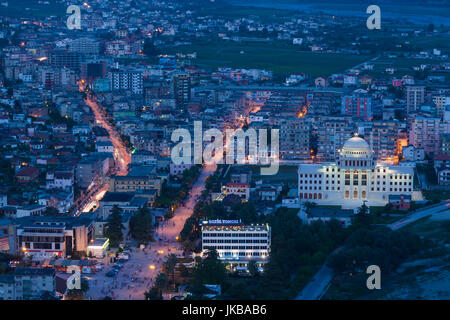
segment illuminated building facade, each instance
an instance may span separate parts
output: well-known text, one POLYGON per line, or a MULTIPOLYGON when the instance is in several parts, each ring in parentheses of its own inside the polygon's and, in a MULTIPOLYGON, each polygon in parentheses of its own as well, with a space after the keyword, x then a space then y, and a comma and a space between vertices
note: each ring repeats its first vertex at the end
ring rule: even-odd
POLYGON ((202 240, 202 255, 209 249, 214 249, 218 252, 219 259, 228 264, 228 268, 232 271, 246 271, 250 261, 255 261, 258 267, 262 270, 264 265, 267 261, 270 254, 271 240, 271 229, 267 224, 263 225, 243 225, 240 220, 210 220, 201 222, 202 240))
POLYGON ((344 208, 358 208, 366 201, 367 205, 380 206, 387 204, 389 200, 389 195, 413 195, 413 185, 414 167, 410 165, 401 165, 391 166, 384 162, 377 162, 372 150, 364 139, 356 136, 346 141, 336 158, 335 162, 316 164, 305 163, 298 166, 298 192, 300 201, 314 202, 320 205, 340 205, 344 208))

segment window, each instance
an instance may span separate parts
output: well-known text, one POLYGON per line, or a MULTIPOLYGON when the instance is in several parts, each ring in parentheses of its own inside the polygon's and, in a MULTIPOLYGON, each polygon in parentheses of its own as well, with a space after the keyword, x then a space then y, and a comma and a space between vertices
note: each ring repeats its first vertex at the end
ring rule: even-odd
POLYGON ((364 186, 367 185, 367 176, 366 174, 362 174, 361 179, 362 179, 361 184, 362 185, 364 186))
POLYGON ((345 174, 345 185, 350 185, 350 174, 345 174))
POLYGON ((353 175, 353 185, 358 185, 358 173, 355 172, 353 175))

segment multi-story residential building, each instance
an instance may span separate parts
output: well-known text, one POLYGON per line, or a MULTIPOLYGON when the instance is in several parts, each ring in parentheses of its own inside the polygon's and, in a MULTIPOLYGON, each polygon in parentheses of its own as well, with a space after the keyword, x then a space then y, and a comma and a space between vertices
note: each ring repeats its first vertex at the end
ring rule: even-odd
POLYGON ((6 194, 0 194, 0 207, 6 206, 7 204, 7 198, 8 198, 6 194))
POLYGON ((219 260, 227 263, 228 268, 232 271, 242 271, 247 270, 249 261, 255 261, 258 267, 263 268, 264 264, 267 263, 270 254, 271 242, 271 230, 269 225, 245 225, 239 220, 210 220, 201 222, 202 240, 202 254, 205 254, 209 249, 213 249, 217 251, 219 260))
POLYGON ((436 110, 437 116, 442 117, 444 114, 445 108, 446 106, 450 106, 450 96, 440 95, 434 95, 432 98, 432 100, 436 107, 436 110))
POLYGON ((335 162, 316 164, 300 164, 298 170, 298 192, 300 201, 308 201, 331 205, 341 205, 345 208, 358 208, 367 200, 368 205, 386 205, 390 194, 400 194, 413 195, 413 183, 414 167, 405 165, 399 166, 390 166, 382 162, 377 162, 370 147, 366 141, 356 136, 346 141, 335 162))
POLYGON ((143 76, 142 71, 120 71, 116 70, 108 72, 108 77, 110 81, 110 86, 111 90, 115 91, 122 90, 127 90, 135 94, 143 94, 143 76))
POLYGON ((352 95, 342 97, 341 112, 342 115, 346 115, 367 121, 370 121, 372 118, 372 98, 368 95, 366 91, 362 89, 356 89, 352 95))
POLYGON ((59 67, 65 67, 76 70, 79 70, 82 62, 83 61, 83 57, 80 53, 74 52, 70 52, 63 50, 56 50, 51 52, 50 57, 50 63, 52 66, 59 67))
POLYGON ((153 153, 149 151, 143 150, 138 150, 132 154, 131 157, 131 164, 138 165, 157 165, 157 156, 153 153))
POLYGON ((434 168, 438 178, 438 183, 441 185, 446 185, 450 184, 450 155, 446 154, 439 154, 434 156, 434 168))
POLYGON ((440 118, 431 118, 419 116, 415 116, 410 119, 410 125, 409 140, 410 144, 417 148, 423 148, 426 153, 432 153, 436 154, 439 153, 440 145, 440 126, 441 122, 440 118))
POLYGON ((104 176, 109 170, 112 166, 113 162, 113 158, 111 154, 102 153, 100 154, 94 154, 88 157, 82 159, 77 165, 75 172, 76 181, 79 186, 83 188, 86 188, 98 178, 104 176))
POLYGON ((16 214, 14 218, 28 217, 31 216, 41 216, 46 209, 46 206, 37 204, 32 204, 30 205, 23 206, 17 208, 16 214))
POLYGON ((55 297, 56 291, 55 270, 50 268, 16 268, 13 274, 0 275, 0 300, 33 300, 48 299, 52 297, 55 297))
POLYGON ((171 163, 170 166, 170 175, 176 176, 177 175, 181 176, 185 170, 187 170, 191 168, 194 164, 190 163, 183 163, 179 164, 171 163))
POLYGON ((14 273, 15 291, 15 300, 28 300, 45 298, 44 294, 48 294, 49 296, 54 297, 56 292, 55 270, 48 268, 17 268, 14 273))
POLYGON ((114 148, 113 144, 109 141, 99 141, 95 143, 96 150, 97 152, 104 153, 114 153, 114 148))
POLYGON ((175 100, 177 106, 181 106, 189 102, 191 97, 191 82, 190 75, 187 73, 183 73, 179 72, 174 74, 172 79, 173 83, 173 93, 175 100))
POLYGON ((74 182, 74 176, 73 172, 59 172, 51 171, 46 173, 46 189, 52 189, 54 188, 59 189, 63 189, 67 190, 73 188, 74 182))
POLYGON ((407 113, 409 114, 419 109, 420 105, 424 103, 425 99, 425 87, 423 86, 407 86, 406 89, 406 101, 407 113))
POLYGON ((450 133, 443 133, 440 138, 441 140, 441 147, 440 152, 444 154, 450 155, 450 133))
POLYGON ((14 275, 12 274, 0 274, 0 300, 16 300, 15 290, 15 286, 14 275))
POLYGON ((69 51, 84 54, 91 54, 95 55, 99 54, 100 50, 100 43, 97 39, 82 37, 84 38, 79 38, 72 40, 69 44, 69 51))
POLYGON ((306 123, 304 118, 295 118, 293 119, 285 119, 280 121, 280 129, 279 138, 280 144, 279 151, 281 159, 308 159, 310 156, 310 126, 306 123))
POLYGON ((140 190, 149 190, 153 189, 156 190, 158 196, 160 195, 161 187, 161 178, 154 174, 153 171, 154 167, 138 167, 133 168, 126 176, 111 176, 109 186, 109 191, 114 192, 132 192, 140 190))
POLYGON ((393 160, 394 162, 398 162, 397 137, 398 129, 398 125, 396 121, 372 121, 372 127, 370 133, 366 138, 370 137, 374 154, 379 160, 393 160))
POLYGON ((402 155, 403 153, 403 159, 406 161, 410 161, 419 162, 424 160, 425 158, 425 150, 422 148, 416 148, 411 145, 407 145, 409 146, 403 147, 402 155))
POLYGON ((102 79, 106 77, 106 61, 104 60, 91 60, 85 62, 81 64, 81 68, 80 73, 81 79, 88 80, 89 83, 93 82, 94 79, 102 79))
POLYGON ((337 155, 337 150, 343 146, 344 142, 351 138, 354 131, 354 127, 349 120, 344 118, 338 117, 329 117, 320 122, 318 126, 318 140, 317 155, 320 160, 334 160, 337 155))
POLYGON ((117 57, 131 55, 132 53, 132 48, 130 44, 122 40, 118 40, 116 41, 110 41, 106 43, 105 53, 108 55, 119 56, 117 57))
MULTIPOLYGON (((152 194, 147 193, 152 193, 153 189, 151 190, 143 190, 135 192, 107 192, 104 196, 99 202, 99 208, 96 212, 97 216, 105 221, 111 213, 114 206, 118 206, 122 211, 123 217, 129 217, 140 209, 146 206, 146 205, 151 206, 151 198, 152 194)), ((154 193, 153 196, 154 199, 154 193)))

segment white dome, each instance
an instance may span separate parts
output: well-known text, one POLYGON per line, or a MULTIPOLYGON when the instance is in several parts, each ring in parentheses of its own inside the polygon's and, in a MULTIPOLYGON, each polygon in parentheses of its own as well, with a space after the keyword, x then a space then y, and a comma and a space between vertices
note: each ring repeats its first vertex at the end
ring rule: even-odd
POLYGON ((341 155, 343 156, 355 158, 371 156, 371 150, 369 144, 363 139, 357 136, 355 136, 346 141, 343 146, 341 151, 341 155))

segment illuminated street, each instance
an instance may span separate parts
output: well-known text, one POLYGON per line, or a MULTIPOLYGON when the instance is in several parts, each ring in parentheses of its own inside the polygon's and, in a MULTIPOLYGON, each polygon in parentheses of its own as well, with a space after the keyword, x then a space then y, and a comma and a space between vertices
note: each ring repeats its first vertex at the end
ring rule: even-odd
POLYGON ((176 209, 173 218, 161 224, 155 231, 155 236, 156 242, 149 245, 144 251, 139 249, 134 249, 129 260, 115 277, 109 278, 105 276, 108 271, 111 270, 111 266, 106 267, 105 269, 90 277, 93 282, 97 281, 97 285, 90 285, 90 290, 87 295, 95 299, 100 299, 108 295, 116 299, 144 299, 144 292, 149 290, 152 286, 156 277, 161 270, 161 267, 168 254, 174 253, 178 256, 182 255, 181 245, 175 240, 181 231, 187 218, 191 216, 197 199, 201 194, 204 189, 204 185, 207 177, 215 172, 217 165, 210 165, 204 166, 197 180, 192 187, 186 204, 176 209), (150 268, 151 265, 155 267, 154 269, 150 268))
MULTIPOLYGON (((95 117, 96 123, 102 127, 108 132, 110 140, 114 148, 114 156, 116 168, 114 170, 116 175, 126 175, 128 172, 128 165, 131 161, 131 156, 115 127, 110 124, 105 116, 106 113, 102 106, 97 102, 94 96, 88 94, 85 102, 91 109, 95 117)), ((84 197, 79 209, 74 211, 76 215, 88 212, 98 207, 98 201, 101 200, 104 195, 108 190, 109 186, 108 179, 103 179, 102 183, 96 183, 85 197, 84 197)), ((80 83, 79 87, 80 91, 84 91, 84 86, 80 83)))

